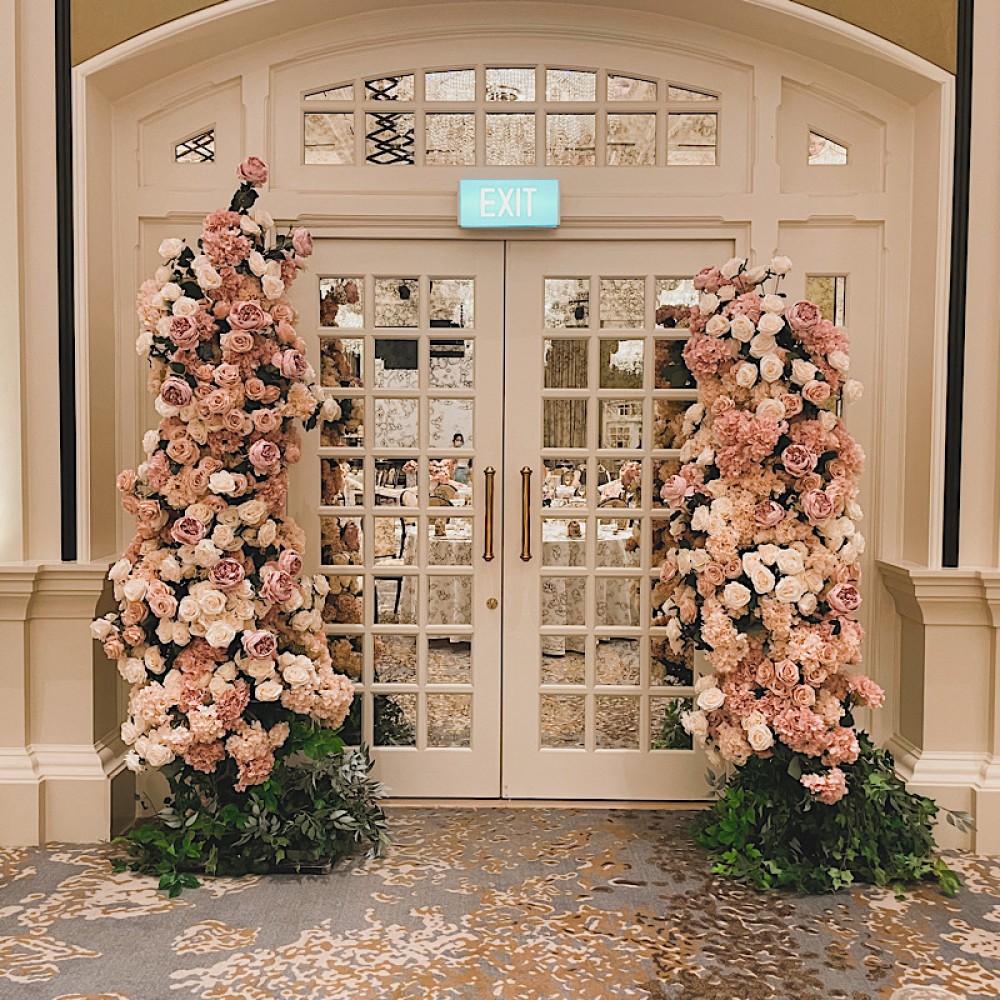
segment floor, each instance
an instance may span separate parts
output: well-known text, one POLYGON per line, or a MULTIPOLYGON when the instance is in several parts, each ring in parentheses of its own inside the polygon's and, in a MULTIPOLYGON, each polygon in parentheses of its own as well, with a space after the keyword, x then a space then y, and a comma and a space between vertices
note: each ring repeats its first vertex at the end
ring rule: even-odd
POLYGON ((330 876, 220 879, 168 901, 147 878, 111 874, 107 846, 0 850, 0 997, 21 1000, 339 1000, 363 1000, 647 998, 651 1000, 945 1000, 1000 996, 1000 859, 952 856, 966 883, 958 899, 947 900, 929 886, 902 898, 870 888, 819 899, 760 894, 712 877, 687 835, 691 812, 643 810, 393 808, 395 846, 387 858, 346 863, 330 876))

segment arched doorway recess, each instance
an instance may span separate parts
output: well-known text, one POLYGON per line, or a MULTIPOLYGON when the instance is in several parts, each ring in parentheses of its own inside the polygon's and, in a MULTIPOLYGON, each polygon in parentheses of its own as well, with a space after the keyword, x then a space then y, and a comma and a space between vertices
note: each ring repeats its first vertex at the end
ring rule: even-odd
MULTIPOLYGON (((329 622, 345 665, 362 682, 360 736, 374 745, 384 775, 400 794, 655 799, 698 797, 703 766, 671 733, 669 721, 691 692, 690 665, 663 661, 651 620, 658 469, 676 455, 675 421, 692 395, 676 365, 689 274, 730 254, 786 252, 796 263, 788 294, 822 296, 831 317, 850 328, 856 372, 870 391, 846 416, 871 460, 862 498, 868 514, 868 668, 891 691, 898 691, 899 620, 875 563, 935 565, 940 517, 947 166, 950 77, 921 60, 827 17, 779 3, 732 5, 732 32, 644 10, 561 4, 522 5, 516 27, 484 5, 394 6, 322 20, 317 5, 295 5, 312 24, 289 24, 288 6, 276 1, 228 4, 150 33, 78 69, 84 338, 81 536, 91 559, 119 550, 128 527, 111 516, 114 471, 139 460, 141 432, 152 421, 132 347, 131 299, 164 234, 196 236, 198 219, 228 196, 233 164, 248 152, 262 153, 273 167, 266 208, 277 218, 310 226, 319 246, 313 271, 298 291, 303 330, 321 372, 337 341, 352 359, 349 373, 328 372, 328 392, 364 413, 351 440, 313 440, 296 480, 295 512, 309 533, 311 554, 346 596, 344 618, 329 622), (562 186, 562 225, 553 231, 475 234, 455 224, 457 180, 476 177, 558 177, 562 186), (497 468, 497 559, 485 562, 485 467, 497 468), (520 468, 531 469, 533 561, 522 561, 520 468), (619 498, 599 488, 630 480, 619 498), (441 515, 442 478, 453 505, 441 515)), ((908 731, 908 699, 896 696, 875 729, 884 738, 908 731)))

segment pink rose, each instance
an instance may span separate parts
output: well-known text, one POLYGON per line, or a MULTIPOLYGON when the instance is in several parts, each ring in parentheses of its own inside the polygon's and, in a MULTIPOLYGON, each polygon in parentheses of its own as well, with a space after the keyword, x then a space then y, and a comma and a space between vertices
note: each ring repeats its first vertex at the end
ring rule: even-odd
POLYGON ((816 696, 814 688, 808 685, 797 685, 792 692, 792 699, 795 704, 800 707, 807 708, 811 707, 816 701, 816 696))
POLYGON ((673 475, 662 485, 660 493, 661 499, 671 507, 679 507, 685 499, 694 494, 694 488, 682 475, 673 475))
POLYGON ((189 516, 183 516, 175 521, 171 529, 171 537, 180 544, 195 545, 205 537, 205 526, 196 518, 189 516))
POLYGON ((304 356, 296 350, 286 350, 282 354, 277 355, 274 362, 284 376, 293 379, 302 379, 307 371, 308 363, 304 356))
POLYGON ((297 255, 301 257, 309 257, 313 252, 313 242, 311 234, 307 229, 299 227, 293 230, 292 235, 292 245, 297 255))
POLYGON ((809 449, 803 445, 791 444, 782 451, 781 456, 782 462, 787 472, 794 476, 803 476, 813 471, 817 462, 817 456, 809 449))
POLYGON ((799 682, 799 671, 797 666, 791 659, 784 659, 775 664, 775 677, 778 682, 790 688, 799 682))
POLYGON ((809 402, 817 406, 829 399, 831 392, 831 388, 828 382, 812 379, 805 383, 802 388, 802 396, 809 402))
POLYGON ((756 670, 755 679, 758 686, 763 687, 768 687, 775 681, 775 672, 773 663, 769 660, 763 660, 758 666, 756 670))
POLYGON ((234 330, 222 335, 220 339, 221 345, 224 351, 241 354, 249 353, 253 349, 254 343, 253 336, 250 332, 242 330, 234 330))
POLYGON ((164 586, 162 590, 147 592, 146 599, 153 614, 159 618, 172 618, 176 615, 178 604, 176 597, 164 586))
POLYGON ((295 581, 288 573, 280 570, 272 570, 265 575, 260 591, 261 596, 274 603, 284 603, 290 599, 295 589, 295 581))
POLYGON ((688 598, 681 602, 679 609, 679 616, 682 622, 689 624, 693 623, 697 617, 698 610, 697 605, 693 599, 688 598))
POLYGON ((797 393, 786 393, 781 395, 780 400, 784 408, 784 412, 785 417, 790 418, 795 416, 802 412, 803 408, 802 397, 797 393))
POLYGON ((126 627, 122 633, 122 637, 129 646, 137 646, 144 642, 146 637, 144 629, 138 625, 134 624, 126 627))
POLYGON ((700 572, 700 577, 713 587, 717 588, 722 586, 726 578, 725 570, 723 566, 716 562, 709 562, 704 566, 700 572))
POLYGON ((830 607, 836 612, 842 614, 850 614, 857 611, 861 603, 861 597, 856 587, 849 583, 836 583, 825 596, 830 607))
POLYGON ((260 439, 252 444, 249 450, 248 456, 257 474, 265 474, 275 469, 281 461, 281 452, 277 445, 267 439, 260 439))
POLYGON ((768 500, 757 504, 754 509, 754 515, 755 523, 761 527, 766 528, 774 527, 782 521, 785 515, 785 511, 782 505, 776 501, 772 500, 768 500))
POLYGON ((260 408, 253 411, 252 416, 253 423, 255 428, 259 433, 266 434, 279 429, 283 421, 283 417, 281 413, 273 409, 267 408, 260 408))
POLYGON ((790 307, 785 314, 788 324, 796 331, 808 330, 815 326, 822 318, 819 308, 814 304, 808 301, 799 301, 790 307))
POLYGON ((168 406, 184 407, 192 400, 192 391, 188 382, 175 376, 170 376, 161 384, 160 396, 168 406))
POLYGON ((124 657, 124 646, 122 639, 119 635, 112 635, 103 641, 103 648, 106 655, 109 659, 116 660, 124 657))
POLYGON ((213 376, 214 381, 221 387, 226 388, 232 388, 241 382, 241 374, 238 366, 228 363, 222 363, 214 369, 213 376))
POLYGON ((722 282, 722 275, 718 268, 714 267, 705 267, 694 276, 693 283, 696 290, 714 293, 720 286, 722 282))
POLYGON ((134 491, 137 480, 137 475, 135 471, 131 469, 121 471, 116 480, 116 487, 118 491, 124 494, 130 494, 134 491))
POLYGON ((659 578, 661 583, 669 583, 676 574, 677 570, 676 564, 668 561, 661 566, 659 578))
POLYGON ((197 462, 200 455, 200 448, 191 438, 184 436, 170 441, 166 448, 167 455, 175 462, 182 465, 191 465, 197 462))
POLYGON ((274 658, 277 653, 277 642, 274 634, 266 630, 244 631, 241 640, 244 651, 248 657, 255 659, 267 659, 274 658))
POLYGON ((249 156, 240 163, 237 169, 237 177, 243 183, 258 187, 266 183, 268 178, 268 167, 261 159, 255 156, 249 156))
POLYGON ((228 316, 228 322, 232 328, 251 331, 263 329, 272 324, 272 317, 255 301, 244 301, 233 304, 228 316))
POLYGON ((221 590, 228 590, 239 585, 243 581, 245 574, 243 564, 235 558, 226 557, 221 559, 211 569, 209 573, 209 580, 221 590))
POLYGON ((297 576, 301 573, 303 564, 301 557, 294 549, 285 549, 280 554, 278 558, 278 566, 280 570, 292 576, 297 576))
POLYGON ((834 513, 834 503, 824 490, 815 489, 807 492, 800 499, 803 510, 813 525, 829 519, 834 513))
POLYGON ((199 336, 197 325, 194 319, 188 316, 175 315, 170 317, 167 328, 169 336, 179 350, 187 350, 192 349, 198 344, 199 336))

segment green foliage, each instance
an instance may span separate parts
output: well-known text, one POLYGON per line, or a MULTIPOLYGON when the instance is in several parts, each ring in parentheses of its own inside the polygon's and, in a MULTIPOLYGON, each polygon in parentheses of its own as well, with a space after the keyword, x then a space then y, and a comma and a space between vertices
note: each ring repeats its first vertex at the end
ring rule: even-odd
POLYGON ((692 738, 685 730, 681 721, 681 716, 689 705, 684 699, 673 699, 667 705, 664 711, 659 732, 651 743, 651 749, 690 749, 692 745, 692 738))
POLYGON ((172 896, 199 884, 196 871, 211 875, 237 875, 269 872, 280 866, 291 870, 351 854, 365 841, 376 855, 388 844, 386 816, 377 801, 383 794, 381 786, 369 777, 371 763, 365 750, 345 750, 339 735, 301 720, 288 740, 293 752, 281 755, 268 781, 241 793, 234 790, 235 775, 230 759, 212 775, 176 763, 163 768, 172 793, 159 817, 119 838, 127 847, 129 859, 118 861, 115 868, 159 876, 159 887, 172 896))
MULTIPOLYGON (((834 891, 858 882, 893 887, 898 891, 923 879, 936 879, 943 893, 954 896, 961 884, 958 875, 934 854, 933 824, 939 808, 930 798, 908 792, 895 771, 891 754, 876 747, 865 732, 857 733, 862 750, 856 763, 841 766, 847 777, 848 794, 834 806, 820 803, 799 782, 800 775, 816 768, 812 758, 804 758, 780 745, 771 759, 752 758, 718 788, 722 793, 711 809, 695 822, 695 842, 709 851, 714 873, 739 879, 758 889, 785 888, 811 894, 834 891)), ((966 814, 951 814, 948 819, 961 828, 969 825, 966 814)))

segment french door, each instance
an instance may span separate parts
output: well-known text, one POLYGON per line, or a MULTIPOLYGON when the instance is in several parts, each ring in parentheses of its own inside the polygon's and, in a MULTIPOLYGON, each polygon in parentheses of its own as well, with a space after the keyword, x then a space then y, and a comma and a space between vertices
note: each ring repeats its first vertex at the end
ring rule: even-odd
POLYGON ((540 242, 318 240, 310 276, 296 284, 297 305, 326 391, 340 402, 343 415, 337 427, 324 427, 293 492, 294 514, 310 533, 312 568, 332 581, 327 616, 335 667, 352 675, 360 688, 348 735, 372 747, 378 775, 396 796, 680 799, 704 797, 703 766, 678 720, 693 695, 694 658, 671 656, 654 623, 653 596, 664 527, 658 486, 675 468, 681 417, 695 395, 680 357, 693 290, 688 277, 706 262, 731 256, 732 244, 722 241, 540 242))

